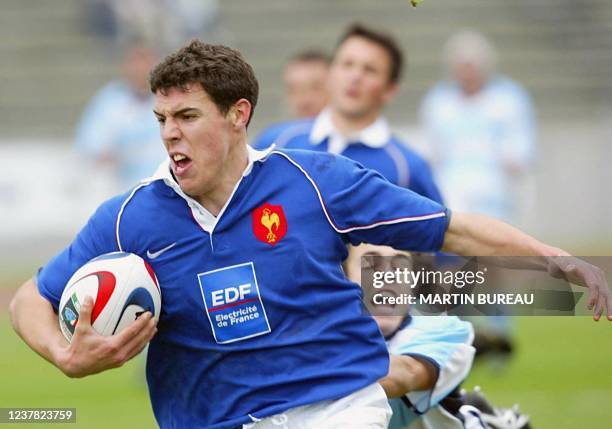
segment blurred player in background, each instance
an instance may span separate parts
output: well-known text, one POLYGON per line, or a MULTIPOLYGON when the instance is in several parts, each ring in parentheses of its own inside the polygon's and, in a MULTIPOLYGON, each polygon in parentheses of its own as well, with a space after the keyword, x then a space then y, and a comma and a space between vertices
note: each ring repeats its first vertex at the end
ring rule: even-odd
MULTIPOLYGON (((497 74, 497 52, 491 43, 482 35, 473 31, 462 31, 452 36, 445 45, 445 59, 449 80, 440 83, 430 90, 422 104, 422 119, 434 159, 435 172, 447 204, 451 209, 490 215, 513 223, 517 221, 521 202, 526 203, 530 196, 525 179, 532 168, 535 156, 535 118, 531 98, 522 86, 508 78, 497 74), (517 193, 522 185, 522 195, 517 193)), ((504 353, 510 353, 512 348, 510 319, 499 317, 477 322, 477 337, 476 342, 479 353, 488 351, 504 353)))
MULTIPOLYGON (((318 115, 328 103, 327 81, 330 63, 330 59, 328 55, 320 51, 314 50, 306 50, 293 56, 286 65, 284 70, 283 79, 285 98, 292 115, 295 119, 274 124, 268 127, 257 136, 257 147, 268 147, 275 142, 290 128, 298 133, 301 127, 309 127, 310 119, 318 115)), ((282 138, 288 138, 287 134, 282 138)))
POLYGON ((292 114, 295 118, 312 118, 319 114, 322 109, 327 105, 328 99, 328 95, 326 87, 330 63, 330 59, 328 55, 320 51, 314 50, 309 50, 298 53, 286 64, 283 77, 286 99, 292 114))
POLYGON ((161 161, 167 156, 160 141, 158 125, 151 113, 154 105, 154 99, 148 84, 148 73, 158 60, 154 50, 142 41, 134 40, 124 49, 122 66, 123 78, 109 83, 97 92, 85 109, 76 130, 75 147, 84 160, 99 168, 109 168, 113 177, 117 180, 117 191, 126 189, 154 172, 161 161))
MULTIPOLYGON (((288 125, 274 142, 278 147, 295 148, 322 151, 345 156, 379 172, 392 183, 412 190, 437 202, 443 201, 433 181, 431 171, 426 161, 392 134, 388 122, 382 115, 384 107, 397 95, 403 67, 403 55, 398 45, 390 36, 357 24, 352 26, 341 36, 333 57, 328 80, 329 106, 312 120, 288 125)), ((257 148, 265 148, 272 142, 268 139, 258 138, 254 143, 257 148)))
POLYGON ((515 187, 525 175, 532 170, 536 151, 535 116, 531 98, 525 88, 508 78, 497 73, 497 52, 488 39, 475 31, 463 31, 452 36, 445 45, 445 59, 449 80, 438 84, 428 92, 422 104, 421 115, 434 158, 435 170, 441 188, 450 208, 494 216, 515 223, 519 202, 515 187))

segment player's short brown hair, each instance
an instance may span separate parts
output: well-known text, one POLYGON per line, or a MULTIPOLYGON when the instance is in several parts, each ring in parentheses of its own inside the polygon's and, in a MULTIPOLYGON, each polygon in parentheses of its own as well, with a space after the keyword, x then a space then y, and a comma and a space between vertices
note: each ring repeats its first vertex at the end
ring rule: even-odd
POLYGON ((307 49, 299 52, 295 54, 289 59, 288 64, 300 62, 319 62, 328 65, 331 63, 331 59, 329 55, 322 51, 314 49, 307 49))
POLYGON ((240 52, 225 46, 208 44, 196 39, 174 53, 168 56, 151 71, 149 79, 151 90, 154 94, 160 91, 164 93, 172 88, 186 89, 188 85, 198 83, 208 95, 222 114, 226 114, 234 103, 243 98, 249 101, 252 107, 250 121, 257 103, 259 86, 252 67, 245 60, 240 52))
POLYGON ((372 29, 359 23, 355 23, 350 26, 340 38, 336 46, 336 51, 348 39, 352 37, 361 37, 380 46, 386 50, 390 59, 390 69, 389 80, 392 84, 399 82, 403 69, 404 60, 402 51, 394 38, 389 34, 372 29))

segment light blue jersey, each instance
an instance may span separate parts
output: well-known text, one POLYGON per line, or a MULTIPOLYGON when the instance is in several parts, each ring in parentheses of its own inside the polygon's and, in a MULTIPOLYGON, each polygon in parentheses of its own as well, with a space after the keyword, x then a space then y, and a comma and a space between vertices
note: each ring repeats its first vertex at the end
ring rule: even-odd
POLYGON ((498 77, 489 81, 483 89, 473 96, 466 96, 457 83, 447 82, 436 85, 425 97, 421 112, 422 118, 434 158, 436 175, 448 206, 454 210, 480 213, 508 220, 514 216, 515 208, 514 181, 529 168, 535 157, 535 117, 531 100, 525 89, 509 79, 498 77))
POLYGON ((148 349, 147 376, 154 414, 161 428, 233 428, 298 406, 346 396, 386 376, 388 369, 388 352, 374 320, 363 310, 360 287, 345 278, 341 265, 347 254, 346 244, 377 243, 408 250, 437 251, 442 245, 450 216, 441 205, 388 182, 380 175, 346 158, 323 153, 292 150, 264 152, 249 149, 249 166, 219 216, 214 218, 206 209, 181 191, 165 162, 154 176, 129 192, 103 203, 69 247, 53 259, 38 274, 38 288, 56 309, 66 281, 85 262, 103 253, 120 250, 140 255, 151 265, 159 280, 163 303, 157 332, 148 349))
MULTIPOLYGON (((421 418, 427 421, 430 410, 437 407, 438 403, 461 384, 468 374, 473 361, 475 350, 472 346, 473 336, 473 329, 470 323, 453 316, 408 316, 404 324, 387 340, 390 354, 418 357, 428 361, 437 369, 437 379, 433 389, 426 391, 419 391, 409 392, 404 399, 390 399, 393 415, 388 429, 401 429, 421 418)), ((441 414, 448 414, 441 410, 432 412, 432 419, 442 420, 441 414)), ((454 428, 457 420, 449 416, 445 417, 453 423, 448 426, 454 428)), ((434 425, 430 427, 442 427, 434 425)))
POLYGON ((126 189, 141 180, 152 175, 161 161, 167 156, 159 136, 159 125, 152 114, 154 99, 152 94, 142 97, 134 92, 126 83, 115 81, 105 86, 95 95, 86 108, 77 129, 75 138, 77 150, 87 158, 96 159, 108 157, 117 163, 117 172, 120 183, 126 189))

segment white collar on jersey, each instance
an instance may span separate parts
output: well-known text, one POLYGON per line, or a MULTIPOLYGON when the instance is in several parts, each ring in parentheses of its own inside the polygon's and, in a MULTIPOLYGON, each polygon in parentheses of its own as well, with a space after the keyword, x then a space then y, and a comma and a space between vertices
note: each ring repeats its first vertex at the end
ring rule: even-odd
MULTIPOLYGON (((168 158, 160 164, 153 176, 145 179, 140 183, 149 183, 156 180, 161 180, 187 202, 196 220, 204 230, 210 233, 213 231, 217 221, 223 213, 238 187, 240 180, 235 186, 229 198, 217 217, 214 216, 205 208, 194 199, 185 194, 171 174, 170 165, 170 160, 168 158)), ((264 150, 256 150, 247 144, 248 163, 243 173, 242 178, 249 175, 255 162, 264 160, 275 147, 274 145, 264 150)))
POLYGON ((391 133, 389 125, 385 118, 381 116, 377 120, 367 127, 349 136, 344 136, 338 131, 333 123, 330 109, 326 108, 316 118, 309 137, 310 143, 314 145, 320 144, 324 139, 329 137, 328 148, 328 152, 339 154, 350 144, 361 143, 372 148, 380 148, 386 145, 391 137, 391 133))

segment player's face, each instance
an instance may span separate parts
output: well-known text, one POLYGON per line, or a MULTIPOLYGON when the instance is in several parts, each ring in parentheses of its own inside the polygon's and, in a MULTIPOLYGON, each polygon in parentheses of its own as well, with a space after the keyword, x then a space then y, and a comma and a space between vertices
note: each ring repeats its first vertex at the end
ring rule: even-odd
POLYGON ((339 47, 336 52, 330 70, 330 77, 328 81, 328 87, 330 94, 330 103, 334 109, 344 116, 356 118, 378 115, 384 104, 391 100, 397 91, 397 85, 390 81, 391 59, 389 53, 381 46, 364 38, 355 36, 347 39, 339 47))
POLYGON ((171 168, 182 190, 187 194, 196 199, 211 192, 224 177, 224 170, 230 164, 235 151, 234 137, 234 128, 230 119, 231 114, 223 115, 199 84, 191 84, 186 89, 172 88, 163 93, 159 90, 156 94, 156 101, 154 112, 160 124, 161 137, 171 160, 171 168))
POLYGON ((390 297, 397 297, 406 292, 406 285, 386 284, 381 288, 374 288, 361 282, 361 268, 377 271, 392 271, 405 268, 412 269, 412 259, 408 253, 396 250, 387 246, 379 246, 367 244, 363 244, 357 247, 350 247, 349 256, 345 264, 346 274, 349 279, 363 286, 364 303, 376 321, 382 333, 386 336, 392 334, 399 326, 408 312, 408 305, 386 305, 374 304, 374 295, 379 294, 390 297))
POLYGON ((299 118, 312 117, 316 116, 326 105, 328 100, 328 96, 326 84, 328 76, 328 65, 322 61, 298 61, 289 64, 285 70, 284 77, 287 101, 294 115, 299 118))

